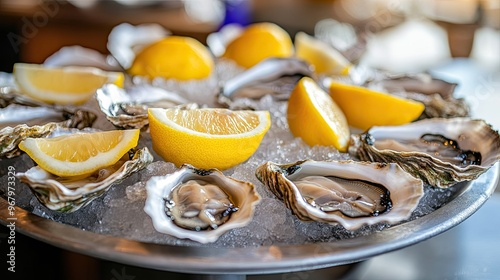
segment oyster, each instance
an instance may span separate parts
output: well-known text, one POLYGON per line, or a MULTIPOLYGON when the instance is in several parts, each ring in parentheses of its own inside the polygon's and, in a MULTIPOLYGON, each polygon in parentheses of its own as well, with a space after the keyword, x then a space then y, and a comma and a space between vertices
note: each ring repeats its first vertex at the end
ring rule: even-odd
POLYGON ((256 169, 256 177, 263 183, 300 219, 306 221, 315 221, 341 225, 348 230, 355 230, 365 225, 380 223, 396 224, 409 218, 423 195, 423 183, 407 173, 396 164, 374 163, 347 161, 318 161, 306 160, 288 164, 277 164, 269 161, 256 169))
POLYGON ((219 91, 218 98, 218 103, 226 105, 231 104, 232 100, 238 98, 248 98, 257 99, 265 95, 270 94, 278 100, 286 100, 291 91, 300 78, 304 76, 313 77, 313 70, 309 64, 301 60, 294 58, 269 58, 261 62, 247 70, 226 81, 219 91))
POLYGON ((56 176, 36 166, 23 173, 17 173, 16 176, 20 181, 28 184, 32 191, 41 203, 50 209, 62 212, 73 212, 85 206, 108 190, 113 185, 118 184, 132 174, 142 169, 152 162, 153 157, 146 147, 135 152, 131 159, 126 155, 114 165, 101 169, 88 177, 82 178, 64 178, 56 176))
POLYGON ((106 116, 109 121, 118 127, 129 129, 134 128, 142 128, 148 124, 148 107, 153 106, 157 108, 167 108, 182 105, 191 108, 198 106, 193 103, 189 103, 189 101, 177 94, 160 88, 145 84, 134 86, 126 90, 127 91, 112 84, 108 84, 97 90, 96 97, 101 110, 106 116))
MULTIPOLYGON (((36 125, 30 126, 26 124, 20 124, 13 127, 10 126, 4 127, 0 130, 0 158, 4 157, 11 158, 17 156, 21 153, 18 148, 18 144, 23 140, 29 137, 36 138, 46 137, 58 129, 63 129, 74 128, 81 129, 91 127, 97 117, 91 112, 83 110, 76 110, 72 112, 65 110, 58 112, 59 118, 63 117, 67 119, 59 122, 51 122, 41 125, 36 125)), ((10 115, 15 116, 24 111, 22 110, 16 110, 15 104, 8 107, 12 110, 6 118, 9 118, 10 115)), ((33 112, 28 109, 32 107, 20 107, 23 109, 33 114, 33 112)), ((6 108, 0 110, 0 116, 5 112, 6 108)), ((49 112, 57 112, 53 110, 49 112)))
POLYGON ((348 152, 362 160, 378 162, 391 162, 398 163, 405 170, 426 183, 439 188, 445 188, 459 182, 473 180, 483 173, 500 160, 500 136, 493 128, 482 120, 475 120, 467 118, 437 119, 427 119, 400 126, 389 126, 373 127, 366 132, 358 135, 352 135, 348 152))
POLYGON ((66 46, 54 53, 45 60, 43 64, 49 67, 81 66, 88 67, 93 67, 101 69, 107 71, 121 71, 122 67, 118 63, 113 57, 109 55, 105 55, 95 50, 76 45, 74 46, 66 46))
POLYGON ((251 183, 236 180, 226 176, 216 169, 205 170, 197 169, 190 165, 186 164, 172 174, 153 177, 148 181, 146 187, 148 195, 144 209, 147 214, 152 218, 153 224, 157 231, 169 234, 178 238, 187 238, 202 243, 208 243, 216 241, 221 235, 229 230, 247 225, 253 217, 255 205, 260 201, 260 197, 251 183))
POLYGON ((123 69, 127 69, 131 66, 137 51, 144 47, 169 35, 171 32, 165 29, 159 24, 142 24, 134 26, 128 23, 123 23, 114 27, 111 31, 108 36, 107 48, 112 56, 113 56, 123 69))
POLYGON ((440 117, 444 118, 457 117, 466 117, 470 114, 468 105, 463 98, 454 98, 453 93, 457 85, 443 80, 437 79, 426 73, 421 73, 412 75, 390 75, 378 81, 371 82, 369 86, 381 87, 395 95, 406 98, 415 100, 424 103, 425 109, 420 118, 435 118, 440 117))
POLYGON ((91 126, 97 117, 95 114, 87 110, 70 107, 54 105, 50 105, 30 98, 24 95, 18 93, 17 89, 13 86, 6 86, 4 87, 0 87, 0 128, 19 124, 36 125, 44 124, 50 122, 55 122, 68 121, 69 127, 82 128, 91 126))
POLYGON ((83 109, 79 109, 50 105, 40 102, 18 94, 14 87, 0 87, 0 157, 13 157, 18 156, 21 152, 16 148, 20 142, 28 137, 45 137, 57 129, 64 128, 76 128, 81 129, 92 126, 97 117, 94 113, 83 109))

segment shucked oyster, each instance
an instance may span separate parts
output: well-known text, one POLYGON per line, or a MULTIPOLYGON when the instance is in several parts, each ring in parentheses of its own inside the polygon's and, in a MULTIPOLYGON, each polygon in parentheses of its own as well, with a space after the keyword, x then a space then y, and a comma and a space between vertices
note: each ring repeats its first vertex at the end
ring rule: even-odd
POLYGON ((38 166, 33 167, 24 173, 17 173, 16 176, 20 181, 27 183, 40 202, 50 209, 62 212, 73 212, 85 206, 108 190, 112 186, 121 182, 133 173, 142 169, 152 162, 153 157, 146 147, 136 151, 130 160, 127 155, 115 164, 97 171, 88 177, 75 179, 58 177, 44 170, 38 166))
POLYGON ((148 195, 144 210, 152 219, 154 227, 160 232, 166 233, 179 238, 187 238, 202 243, 214 242, 224 233, 231 229, 245 226, 252 220, 255 205, 259 202, 260 197, 251 183, 236 180, 226 176, 216 169, 206 170, 197 169, 186 164, 172 174, 150 178, 146 186, 148 195))
POLYGON ((108 84, 97 90, 96 97, 101 110, 106 116, 108 120, 118 127, 129 129, 134 128, 142 128, 148 124, 148 116, 147 109, 151 106, 162 108, 167 108, 182 105, 189 107, 197 106, 190 102, 176 93, 170 92, 160 88, 148 85, 138 85, 125 90, 112 84, 108 84))
POLYGON ((94 113, 86 110, 73 108, 49 105, 32 99, 28 97, 18 94, 14 88, 10 87, 0 87, 0 158, 5 157, 9 158, 17 156, 21 153, 17 147, 20 142, 28 137, 36 138, 45 137, 57 129, 64 128, 76 128, 81 129, 92 126, 97 117, 94 113))
POLYGON ((84 128, 92 125, 96 118, 95 114, 89 111, 81 109, 76 109, 72 107, 67 107, 47 104, 30 98, 21 94, 14 87, 8 86, 0 87, 0 128, 21 124, 32 125, 41 125, 50 122, 59 122, 68 120, 74 118, 74 121, 70 121, 68 124, 75 128, 84 128))
POLYGON ((425 109, 420 118, 434 118, 467 117, 469 114, 469 107, 463 98, 454 98, 453 93, 457 84, 434 78, 430 74, 424 73, 409 75, 386 75, 384 78, 370 82, 368 86, 373 87, 381 87, 385 90, 395 95, 402 97, 419 101, 425 104, 425 109))
POLYGON ((395 224, 408 219, 423 195, 423 186, 421 181, 411 176, 395 164, 372 163, 349 161, 317 161, 307 160, 289 164, 279 164, 268 162, 260 166, 256 172, 257 178, 262 182, 300 219, 306 221, 315 221, 341 225, 348 230, 355 230, 364 225, 383 223, 395 224))
POLYGON ((257 99, 269 93, 279 100, 287 100, 289 94, 299 79, 305 76, 313 77, 313 70, 309 64, 301 60, 294 58, 269 58, 259 63, 229 80, 224 83, 217 97, 220 104, 230 105, 235 98, 244 98, 257 99))
POLYGON ((500 135, 482 120, 474 120, 467 118, 453 118, 451 119, 427 119, 401 126, 373 127, 363 134, 351 136, 349 152, 362 160, 378 162, 391 162, 399 164, 402 168, 416 177, 433 186, 445 188, 459 182, 473 180, 483 173, 500 160, 500 135))
MULTIPOLYGON (((60 113, 52 109, 51 112, 55 112, 66 119, 63 121, 46 123, 42 125, 36 125, 30 126, 26 124, 19 124, 13 127, 8 126, 1 129, 0 132, 0 158, 4 157, 11 158, 17 156, 21 153, 18 148, 18 144, 23 140, 29 137, 34 138, 46 137, 57 129, 74 128, 82 129, 87 127, 91 127, 96 119, 96 115, 91 112, 83 110, 77 110, 73 111, 63 110, 60 113)), ((13 110, 8 114, 14 116, 19 113, 19 111, 13 110)), ((5 108, 0 110, 0 115, 6 113, 5 108)), ((11 104, 8 108, 13 109, 11 104)), ((27 107, 28 112, 31 107, 27 107)), ((10 116, 6 116, 7 119, 10 116)))

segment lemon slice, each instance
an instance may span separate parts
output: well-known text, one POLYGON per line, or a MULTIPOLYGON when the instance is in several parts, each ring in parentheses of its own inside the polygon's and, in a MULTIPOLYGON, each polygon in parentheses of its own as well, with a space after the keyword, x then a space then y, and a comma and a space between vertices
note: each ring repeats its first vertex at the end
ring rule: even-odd
POLYGON ((339 52, 331 46, 324 42, 303 32, 298 32, 295 36, 295 56, 306 61, 315 67, 315 73, 327 75, 347 75, 352 64, 339 52))
POLYGON ((78 133, 60 136, 52 138, 27 138, 19 144, 19 148, 24 151, 43 169, 55 175, 63 177, 70 177, 90 174, 100 169, 114 164, 133 147, 137 146, 140 132, 137 128, 136 130, 119 130, 91 133, 78 133))
POLYGON ((249 68, 267 58, 274 57, 289 57, 293 55, 293 43, 288 33, 276 24, 267 22, 251 24, 237 37, 227 45, 225 52, 222 57, 230 59, 245 68, 249 68))
POLYGON ((292 91, 289 99, 287 111, 287 119, 290 130, 294 136, 302 138, 309 146, 319 145, 328 146, 333 146, 341 152, 346 152, 349 143, 350 131, 347 121, 342 111, 326 92, 317 85, 315 81, 308 77, 305 77, 300 80, 292 91))
POLYGON ((162 77, 166 79, 188 80, 195 79, 203 79, 209 77, 213 70, 214 66, 213 58, 209 50, 202 44, 194 38, 179 36, 169 36, 148 46, 139 52, 128 72, 133 75, 145 76, 151 79, 158 77, 162 77))
POLYGON ((92 67, 79 67, 75 66, 65 67, 47 67, 37 64, 15 63, 13 73, 17 85, 22 93, 34 99, 51 104, 72 105, 79 105, 88 101, 100 87, 107 83, 113 83, 123 88, 124 77, 123 73, 117 72, 108 72, 92 67))
POLYGON ((257 150, 264 136, 269 129, 271 124, 269 111, 234 111, 227 109, 214 109, 210 108, 186 110, 174 108, 167 109, 151 108, 148 110, 150 131, 154 150, 165 160, 173 163, 178 166, 188 163, 198 168, 206 169, 215 168, 222 170, 227 169, 245 161, 257 150))
POLYGON ((373 126, 400 125, 408 123, 416 119, 421 115, 425 108, 424 104, 420 102, 391 95, 387 93, 379 92, 363 87, 339 83, 332 81, 329 87, 330 95, 333 99, 340 107, 344 113, 350 126, 365 130, 373 126))

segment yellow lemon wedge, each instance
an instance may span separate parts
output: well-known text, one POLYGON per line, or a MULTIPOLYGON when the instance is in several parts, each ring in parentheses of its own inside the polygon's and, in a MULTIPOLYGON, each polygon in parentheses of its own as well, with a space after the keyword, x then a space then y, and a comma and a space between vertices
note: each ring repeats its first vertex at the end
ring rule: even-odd
POLYGON ((295 36, 295 56, 313 65, 316 73, 326 75, 347 75, 352 64, 339 52, 331 46, 324 42, 303 32, 298 32, 295 36))
POLYGON ((101 70, 97 68, 78 66, 54 67, 48 67, 38 64, 14 63, 13 73, 16 83, 22 93, 34 99, 51 104, 72 105, 80 105, 88 101, 100 87, 107 83, 113 83, 123 88, 124 78, 123 73, 117 72, 109 72, 101 70))
POLYGON ((341 152, 347 151, 350 135, 350 130, 343 112, 331 98, 315 81, 308 77, 305 77, 300 80, 292 91, 288 102, 287 115, 287 119, 290 130, 294 136, 302 138, 309 146, 319 145, 328 146, 333 146, 341 152))
POLYGON ((169 36, 146 47, 138 53, 128 71, 132 75, 144 76, 153 79, 157 77, 162 77, 166 79, 186 80, 201 79, 209 77, 213 70, 214 66, 214 61, 211 53, 203 44, 194 38, 182 36, 169 36))
POLYGON ((400 125, 408 123, 416 119, 421 115, 425 108, 424 104, 420 102, 395 96, 387 93, 379 92, 363 87, 339 83, 334 81, 330 84, 329 89, 330 95, 334 101, 338 104, 344 113, 350 126, 365 130, 373 126, 400 125))
POLYGON ((140 131, 137 129, 133 130, 119 130, 89 133, 79 133, 64 135, 52 138, 28 138, 24 140, 19 144, 19 148, 24 151, 43 169, 55 175, 63 177, 71 177, 84 175, 88 175, 104 167, 111 166, 120 160, 128 151, 136 146, 138 142, 140 131))
POLYGON ((234 111, 227 109, 206 108, 186 110, 175 108, 164 109, 158 108, 150 108, 148 112, 150 132, 152 140, 153 148, 165 161, 171 162, 178 166, 187 163, 199 168, 205 169, 216 168, 220 170, 224 170, 242 163, 255 153, 271 124, 270 115, 268 111, 234 111))
POLYGON ((222 57, 230 59, 245 68, 249 68, 267 58, 274 57, 289 57, 293 55, 293 44, 290 36, 286 31, 276 24, 268 22, 250 24, 242 33, 227 45, 225 52, 222 57))

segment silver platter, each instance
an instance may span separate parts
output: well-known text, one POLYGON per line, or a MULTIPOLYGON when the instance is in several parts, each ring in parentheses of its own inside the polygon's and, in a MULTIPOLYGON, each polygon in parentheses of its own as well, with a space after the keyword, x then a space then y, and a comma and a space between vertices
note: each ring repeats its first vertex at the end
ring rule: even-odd
POLYGON ((308 270, 339 266, 359 262, 375 256, 403 248, 423 241, 439 234, 457 225, 469 217, 484 204, 494 191, 499 178, 499 166, 498 164, 477 179, 469 183, 461 184, 458 193, 446 205, 423 217, 364 236, 327 243, 314 243, 302 245, 289 245, 236 248, 224 248, 173 246, 145 243, 93 233, 37 216, 17 207, 14 216, 10 216, 7 209, 9 203, 4 199, 0 199, 0 221, 4 226, 15 218, 16 230, 21 233, 57 247, 102 259, 141 267, 167 271, 204 274, 268 274, 308 270))

